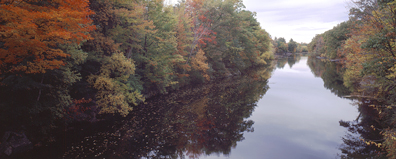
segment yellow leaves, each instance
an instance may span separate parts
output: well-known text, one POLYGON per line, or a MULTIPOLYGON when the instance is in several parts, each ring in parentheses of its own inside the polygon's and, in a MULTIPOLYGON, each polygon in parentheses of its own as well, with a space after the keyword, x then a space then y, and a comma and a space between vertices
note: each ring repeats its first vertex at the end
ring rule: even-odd
POLYGON ((378 147, 379 148, 383 147, 383 144, 382 143, 378 143, 373 141, 366 141, 363 139, 361 139, 365 144, 370 145, 374 145, 378 147))
POLYGON ((389 71, 392 72, 390 74, 386 76, 388 79, 395 79, 396 77, 396 62, 393 67, 391 67, 389 71))
POLYGON ((135 68, 135 66, 131 59, 127 59, 123 54, 124 53, 114 53, 110 58, 111 62, 112 60, 111 64, 107 65, 109 67, 105 68, 112 71, 117 71, 120 73, 120 77, 117 77, 122 80, 127 80, 131 74, 134 74, 135 68))
POLYGON ((207 58, 205 55, 205 54, 201 48, 197 53, 192 59, 192 62, 191 63, 193 68, 198 70, 202 70, 203 71, 209 69, 209 68, 206 62, 207 58))
POLYGON ((115 89, 114 87, 114 83, 113 83, 111 78, 100 76, 91 76, 88 80, 88 82, 92 84, 94 88, 98 89, 99 90, 111 90, 115 89))
POLYGON ((131 104, 137 105, 137 101, 144 101, 144 97, 137 91, 131 86, 127 84, 127 81, 130 76, 134 74, 135 67, 132 61, 124 56, 123 53, 114 53, 105 64, 102 65, 101 71, 100 75, 91 75, 88 80, 91 85, 99 91, 96 96, 97 104, 101 109, 100 113, 118 113, 125 116, 132 110, 131 104))
POLYGON ((256 63, 265 65, 267 64, 266 60, 274 59, 273 58, 275 50, 275 49, 272 43, 271 44, 270 42, 269 47, 268 51, 267 51, 263 53, 258 57, 258 62, 256 63))
POLYGON ((128 103, 125 100, 125 95, 120 92, 111 93, 105 92, 101 92, 97 94, 97 98, 99 96, 101 96, 105 98, 101 98, 97 101, 96 102, 97 104, 101 109, 99 113, 101 114, 106 113, 118 113, 123 116, 124 116, 128 115, 131 110, 132 112, 132 107, 130 107, 128 103))
POLYGON ((396 155, 396 136, 395 138, 396 134, 395 129, 393 129, 389 128, 384 130, 380 133, 383 135, 384 139, 384 141, 380 146, 386 149, 388 153, 388 157, 394 158, 396 155))
POLYGON ((197 53, 191 60, 191 66, 192 68, 201 72, 202 72, 203 76, 206 80, 210 80, 210 78, 208 74, 206 72, 209 68, 208 64, 206 63, 207 57, 206 58, 205 54, 201 48, 197 53))

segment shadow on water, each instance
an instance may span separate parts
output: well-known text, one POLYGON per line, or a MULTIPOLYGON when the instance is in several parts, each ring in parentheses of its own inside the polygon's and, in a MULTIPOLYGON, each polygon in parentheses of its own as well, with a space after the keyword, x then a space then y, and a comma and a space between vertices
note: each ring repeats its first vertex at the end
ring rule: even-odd
POLYGON ((340 145, 340 149, 342 153, 338 157, 347 159, 354 158, 352 159, 369 158, 382 158, 386 159, 387 152, 382 148, 381 148, 374 144, 367 144, 366 142, 373 141, 377 143, 383 143, 383 136, 381 135, 381 131, 390 125, 386 126, 384 119, 380 116, 378 110, 370 105, 375 105, 380 104, 375 101, 368 99, 361 98, 356 101, 356 105, 358 105, 359 115, 356 120, 350 121, 340 121, 340 126, 347 128, 347 133, 342 139, 344 143, 340 145))
MULTIPOLYGON (((341 138, 343 142, 339 147, 341 154, 338 154, 338 157, 344 159, 380 158, 386 158, 386 151, 373 144, 367 144, 366 141, 373 141, 377 143, 382 143, 383 137, 380 133, 384 126, 384 122, 377 110, 371 106, 380 104, 376 100, 361 98, 353 99, 353 104, 357 106, 359 113, 356 120, 350 121, 339 120, 339 125, 346 128, 346 135, 341 138)), ((315 58, 316 57, 309 57, 307 62, 312 72, 315 76, 323 79, 324 83, 324 87, 339 97, 343 98, 352 93, 343 84, 343 80, 342 76, 345 70, 340 62, 332 62, 328 60, 315 58)))
POLYGON ((53 145, 54 149, 48 148, 44 150, 28 154, 32 156, 40 156, 40 158, 136 158, 198 158, 203 155, 218 154, 223 154, 227 156, 231 152, 231 148, 236 147, 237 143, 244 140, 244 132, 254 132, 253 125, 255 121, 247 120, 255 109, 258 100, 261 99, 268 89, 267 81, 273 68, 261 68, 241 76, 229 78, 224 80, 199 86, 185 88, 166 95, 156 96, 147 100, 145 104, 140 105, 133 110, 127 118, 114 117, 116 121, 112 121, 113 125, 108 123, 103 125, 108 127, 104 130, 97 130, 90 132, 86 132, 85 135, 73 138, 73 135, 67 135, 67 131, 57 139, 62 141, 73 141, 71 142, 60 142, 53 145), (47 156, 43 155, 42 151, 59 151, 58 153, 47 156))
POLYGON ((276 68, 281 69, 285 67, 287 63, 291 69, 293 65, 301 60, 301 57, 305 54, 301 53, 294 53, 296 54, 292 54, 285 56, 280 56, 278 55, 276 62, 276 68))
POLYGON ((324 83, 324 87, 339 97, 343 97, 350 94, 350 93, 349 89, 344 86, 343 83, 343 79, 342 74, 344 73, 345 69, 342 65, 341 63, 333 62, 326 60, 322 59, 318 59, 314 57, 309 57, 307 62, 309 67, 310 67, 311 71, 315 76, 315 77, 319 77, 323 79, 324 83))

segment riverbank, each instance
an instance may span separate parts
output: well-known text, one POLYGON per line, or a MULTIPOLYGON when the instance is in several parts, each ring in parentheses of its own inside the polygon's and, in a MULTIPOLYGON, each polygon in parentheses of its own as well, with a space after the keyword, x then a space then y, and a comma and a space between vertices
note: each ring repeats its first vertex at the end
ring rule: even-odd
POLYGON ((274 54, 274 59, 276 60, 281 58, 285 58, 295 55, 307 55, 308 53, 309 52, 304 52, 302 53, 278 53, 274 54))
MULTIPOLYGON (((219 133, 212 127, 210 123, 215 124, 217 128, 224 127, 225 134, 232 134, 236 132, 242 133, 247 130, 240 129, 244 119, 254 108, 254 101, 265 93, 267 80, 272 69, 264 67, 243 73, 243 75, 235 76, 198 85, 189 85, 167 94, 156 95, 148 99, 143 103, 135 107, 128 116, 124 117, 119 115, 105 114, 96 116, 99 120, 93 123, 85 121, 59 124, 57 127, 48 132, 44 138, 34 137, 30 136, 36 130, 24 130, 34 146, 32 150, 19 154, 11 155, 10 157, 2 156, 5 158, 28 158, 32 156, 39 158, 74 158, 78 157, 87 158, 94 158, 100 156, 114 156, 120 155, 129 156, 125 158, 140 158, 136 156, 147 156, 146 145, 144 141, 149 142, 150 148, 166 153, 169 155, 176 152, 164 152, 164 149, 158 149, 158 137, 167 141, 165 147, 170 148, 176 143, 171 140, 176 140, 173 136, 184 136, 176 133, 187 133, 186 136, 193 135, 187 132, 204 132, 208 130, 213 131, 214 135, 219 133), (140 146, 133 148, 133 154, 125 154, 120 149, 118 145, 124 144, 129 145, 128 141, 140 146), (232 109, 239 110, 234 112, 228 112, 229 106, 232 102, 234 105, 232 109), (212 115, 207 116, 209 111, 212 115), (230 125, 237 124, 237 125, 230 127, 230 125), (224 120, 229 117, 229 120, 224 120), (135 141, 137 139, 142 141, 135 141)), ((231 148, 232 143, 243 139, 235 136, 226 136, 223 141, 232 141, 229 146, 218 147, 218 151, 224 151, 231 148)), ((195 136, 188 139, 199 140, 195 136)), ((216 143, 220 145, 225 143, 216 143)))

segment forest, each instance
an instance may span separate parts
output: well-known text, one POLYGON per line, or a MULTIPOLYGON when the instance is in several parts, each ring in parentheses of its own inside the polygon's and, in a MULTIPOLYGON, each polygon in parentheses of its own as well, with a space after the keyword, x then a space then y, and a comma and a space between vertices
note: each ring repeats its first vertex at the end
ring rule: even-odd
MULTIPOLYGON (((192 0, 182 1, 174 5, 168 5, 162 0, 24 0, 20 1, 8 0, 0 0, 0 123, 2 123, 0 134, 10 131, 15 132, 23 132, 29 129, 37 131, 27 134, 34 143, 52 142, 51 132, 76 122, 96 122, 112 116, 125 117, 151 97, 176 92, 182 88, 191 85, 200 85, 233 76, 244 74, 253 68, 270 68, 270 64, 278 47, 271 37, 260 25, 256 18, 256 13, 246 10, 241 0, 192 0)), ((295 52, 302 47, 292 40, 289 48, 282 52, 295 52)), ((282 47, 287 45, 283 38, 282 47)), ((265 75, 258 74, 255 78, 265 75)))
POLYGON ((350 122, 340 121, 340 125, 348 128, 348 132, 362 134, 362 139, 353 139, 351 136, 344 138, 345 145, 342 149, 345 154, 344 158, 356 158, 378 157, 382 154, 390 158, 396 158, 396 130, 395 126, 396 116, 395 109, 396 85, 395 81, 396 69, 395 38, 396 32, 396 1, 390 0, 358 0, 352 1, 353 7, 350 7, 349 20, 339 24, 332 29, 321 34, 317 34, 308 45, 308 49, 311 55, 320 58, 326 58, 341 62, 343 69, 339 69, 337 76, 341 76, 344 85, 351 93, 350 97, 356 97, 360 101, 359 110, 361 113, 356 121, 350 122), (381 137, 369 138, 368 136, 375 132, 381 137), (377 147, 377 151, 370 151, 367 147, 377 147))
POLYGON ((96 114, 117 114, 125 116, 137 105, 145 101, 145 99, 156 94, 165 94, 170 91, 175 91, 181 87, 192 84, 200 84, 217 79, 239 74, 250 68, 268 65, 273 56, 272 41, 269 34, 262 28, 255 18, 255 13, 245 10, 240 0, 214 1, 193 0, 180 3, 174 6, 165 5, 162 0, 147 1, 143 0, 102 0, 98 1, 76 0, 67 1, 53 0, 46 1, 32 0, 16 1, 2 0, 0 6, 0 31, 0 76, 1 84, 0 95, 1 122, 12 121, 26 121, 38 118, 44 119, 36 121, 52 122, 58 119, 70 121, 75 120, 94 120, 96 114))
MULTIPOLYGON (((346 127, 350 133, 360 134, 363 138, 358 139, 347 136, 343 138, 344 143, 340 149, 343 154, 342 158, 396 157, 396 11, 396 0, 353 0, 348 20, 321 34, 317 34, 309 44, 270 35, 258 22, 256 13, 246 10, 242 0, 184 0, 171 5, 161 0, 0 0, 0 124, 0 135, 9 132, 24 132, 37 148, 47 143, 54 143, 57 139, 56 134, 67 132, 80 133, 75 125, 99 123, 114 128, 114 132, 98 131, 94 136, 107 148, 101 152, 76 151, 71 145, 63 155, 72 158, 83 154, 89 156, 118 154, 122 157, 137 158, 147 155, 154 148, 160 157, 178 156, 183 151, 194 158, 204 154, 217 153, 229 154, 238 141, 243 141, 243 132, 252 130, 253 121, 246 120, 252 113, 258 101, 269 88, 267 84, 275 67, 281 69, 288 63, 290 68, 302 57, 294 53, 309 52, 308 64, 315 76, 323 79, 325 87, 340 98, 357 98, 360 114, 356 121, 340 121, 340 126, 346 127), (151 136, 152 140, 137 141, 129 136, 151 136), (166 134, 174 138, 158 138, 157 134, 166 134), (150 131, 142 128, 147 125, 156 129, 150 131), (136 151, 124 152, 127 147, 136 151), (290 55, 294 58, 277 58, 290 55), (378 134, 372 138, 367 136, 374 133, 378 134), (118 147, 117 143, 124 144, 123 148, 118 147), (111 137, 115 142, 107 143, 111 137), (122 140, 113 135, 118 133, 122 140), (177 134, 184 136, 176 139, 177 134), (323 58, 332 60, 324 62, 323 58)), ((82 147, 93 143, 78 141, 75 146, 82 147)), ((5 152, 0 141, 0 153, 5 152)))

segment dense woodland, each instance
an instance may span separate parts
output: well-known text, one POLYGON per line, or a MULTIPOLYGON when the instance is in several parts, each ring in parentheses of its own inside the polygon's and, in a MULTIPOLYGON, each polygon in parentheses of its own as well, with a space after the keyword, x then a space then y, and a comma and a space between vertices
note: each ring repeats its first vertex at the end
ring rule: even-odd
POLYGON ((44 131, 55 126, 57 121, 68 122, 85 120, 96 121, 96 114, 117 114, 125 116, 147 98, 156 94, 165 94, 170 91, 175 91, 184 86, 192 84, 200 84, 222 78, 241 74, 250 68, 267 66, 273 57, 272 39, 256 20, 254 12, 246 11, 241 0, 216 0, 212 1, 196 0, 183 1, 173 6, 165 5, 164 0, 45 0, 25 0, 21 1, 1 0, 0 7, 0 82, 0 123, 7 123, 3 128, 13 128, 13 126, 32 121, 44 131))
MULTIPOLYGON (((275 48, 269 34, 261 28, 255 17, 256 13, 245 10, 241 0, 187 0, 174 5, 166 5, 163 0, 24 0, 20 1, 0 0, 0 87, 0 135, 8 131, 25 133, 36 147, 57 141, 56 132, 69 131, 68 125, 78 122, 93 123, 116 117, 128 117, 131 121, 140 122, 139 113, 133 110, 140 110, 150 97, 181 91, 181 88, 193 85, 198 86, 234 76, 244 75, 253 68, 270 68, 270 62, 274 57, 275 48)), ((251 78, 258 78, 265 74, 258 74, 251 78)), ((165 110, 159 106, 153 110, 165 110)), ((236 120, 243 122, 244 117, 236 120)), ((242 136, 236 136, 235 142, 242 136)), ((229 149, 232 143, 224 148, 229 149)))
POLYGON ((338 74, 342 76, 343 83, 351 92, 351 96, 359 99, 359 110, 361 114, 356 121, 346 122, 344 121, 340 122, 341 126, 347 127, 351 134, 358 134, 362 135, 362 139, 353 138, 353 135, 347 135, 344 139, 345 144, 342 149, 344 154, 343 158, 364 157, 362 158, 381 156, 385 153, 389 158, 396 158, 396 114, 394 110, 396 102, 396 52, 396 1, 390 0, 357 0, 351 2, 350 16, 349 20, 338 25, 325 33, 316 35, 309 44, 308 48, 312 55, 324 58, 336 59, 341 60, 344 69, 339 69, 338 74), (368 134, 373 133, 375 130, 383 138, 367 138, 368 134), (366 146, 374 146, 379 148, 375 151, 370 151, 366 146))
MULTIPOLYGON (((396 159, 396 114, 394 110, 396 103, 396 0, 353 0, 350 12, 350 19, 321 34, 316 35, 309 44, 296 42, 292 38, 287 42, 285 38, 272 38, 260 25, 256 19, 256 13, 246 10, 241 0, 186 0, 170 6, 160 0, 0 0, 0 63, 0 124, 0 135, 7 131, 23 132, 28 129, 37 130, 27 135, 37 144, 41 141, 52 142, 51 131, 75 122, 87 122, 94 123, 110 116, 123 117, 128 116, 134 120, 120 124, 119 131, 130 132, 127 128, 135 121, 145 120, 146 116, 135 111, 146 109, 158 113, 176 114, 193 113, 201 123, 195 132, 206 131, 208 126, 216 124, 220 127, 227 127, 230 123, 207 123, 219 122, 196 114, 204 108, 206 112, 230 112, 219 116, 226 118, 234 116, 236 125, 227 128, 238 130, 236 135, 223 138, 231 141, 219 149, 208 149, 209 143, 191 134, 184 135, 201 144, 188 150, 194 155, 212 152, 229 153, 230 149, 238 141, 242 140, 241 133, 250 129, 252 123, 243 119, 250 115, 255 103, 267 90, 266 81, 270 76, 269 70, 275 65, 279 68, 285 67, 286 62, 291 67, 300 57, 292 53, 307 52, 316 57, 340 60, 340 63, 322 62, 312 58, 307 61, 315 76, 323 78, 326 87, 340 97, 351 96, 358 98, 360 115, 354 122, 340 121, 340 125, 348 128, 349 132, 362 135, 363 140, 347 136, 343 138, 345 143, 341 149, 344 154, 342 158, 386 156, 396 159), (144 107, 138 107, 151 97, 160 95, 166 100, 168 92, 179 92, 190 95, 191 101, 184 102, 185 108, 177 104, 173 109, 161 108, 149 103, 144 107), (243 88, 247 92, 258 88, 254 86, 261 87, 252 98, 238 99, 241 105, 233 105, 243 114, 237 114, 216 102, 228 94, 231 99, 237 99, 239 90, 243 88), (213 86, 209 83, 239 75, 249 75, 249 79, 242 78, 231 81, 223 86, 213 86), (201 92, 194 94, 183 89, 192 85, 203 86, 201 92), (292 58, 278 59, 276 64, 270 65, 276 54, 291 54, 292 58), (224 95, 212 95, 209 91, 225 90, 224 95), (375 138, 363 137, 375 132, 379 134, 375 138), (255 69, 266 71, 252 73, 248 73, 255 69), (242 111, 242 107, 250 106, 246 112, 242 111), (207 103, 212 103, 215 107, 206 107, 207 103), (375 147, 376 151, 371 151, 368 147, 375 147), (197 96, 204 96, 200 100, 197 96)), ((185 133, 185 129, 177 122, 185 122, 189 119, 171 121, 157 115, 153 120, 162 120, 152 125, 170 125, 181 128, 179 133, 185 133)), ((157 150, 175 157, 181 147, 170 150, 157 150)), ((188 144, 183 137, 179 143, 188 144)), ((135 158, 137 154, 124 154, 135 158)), ((132 135, 140 136, 139 131, 132 135)))

